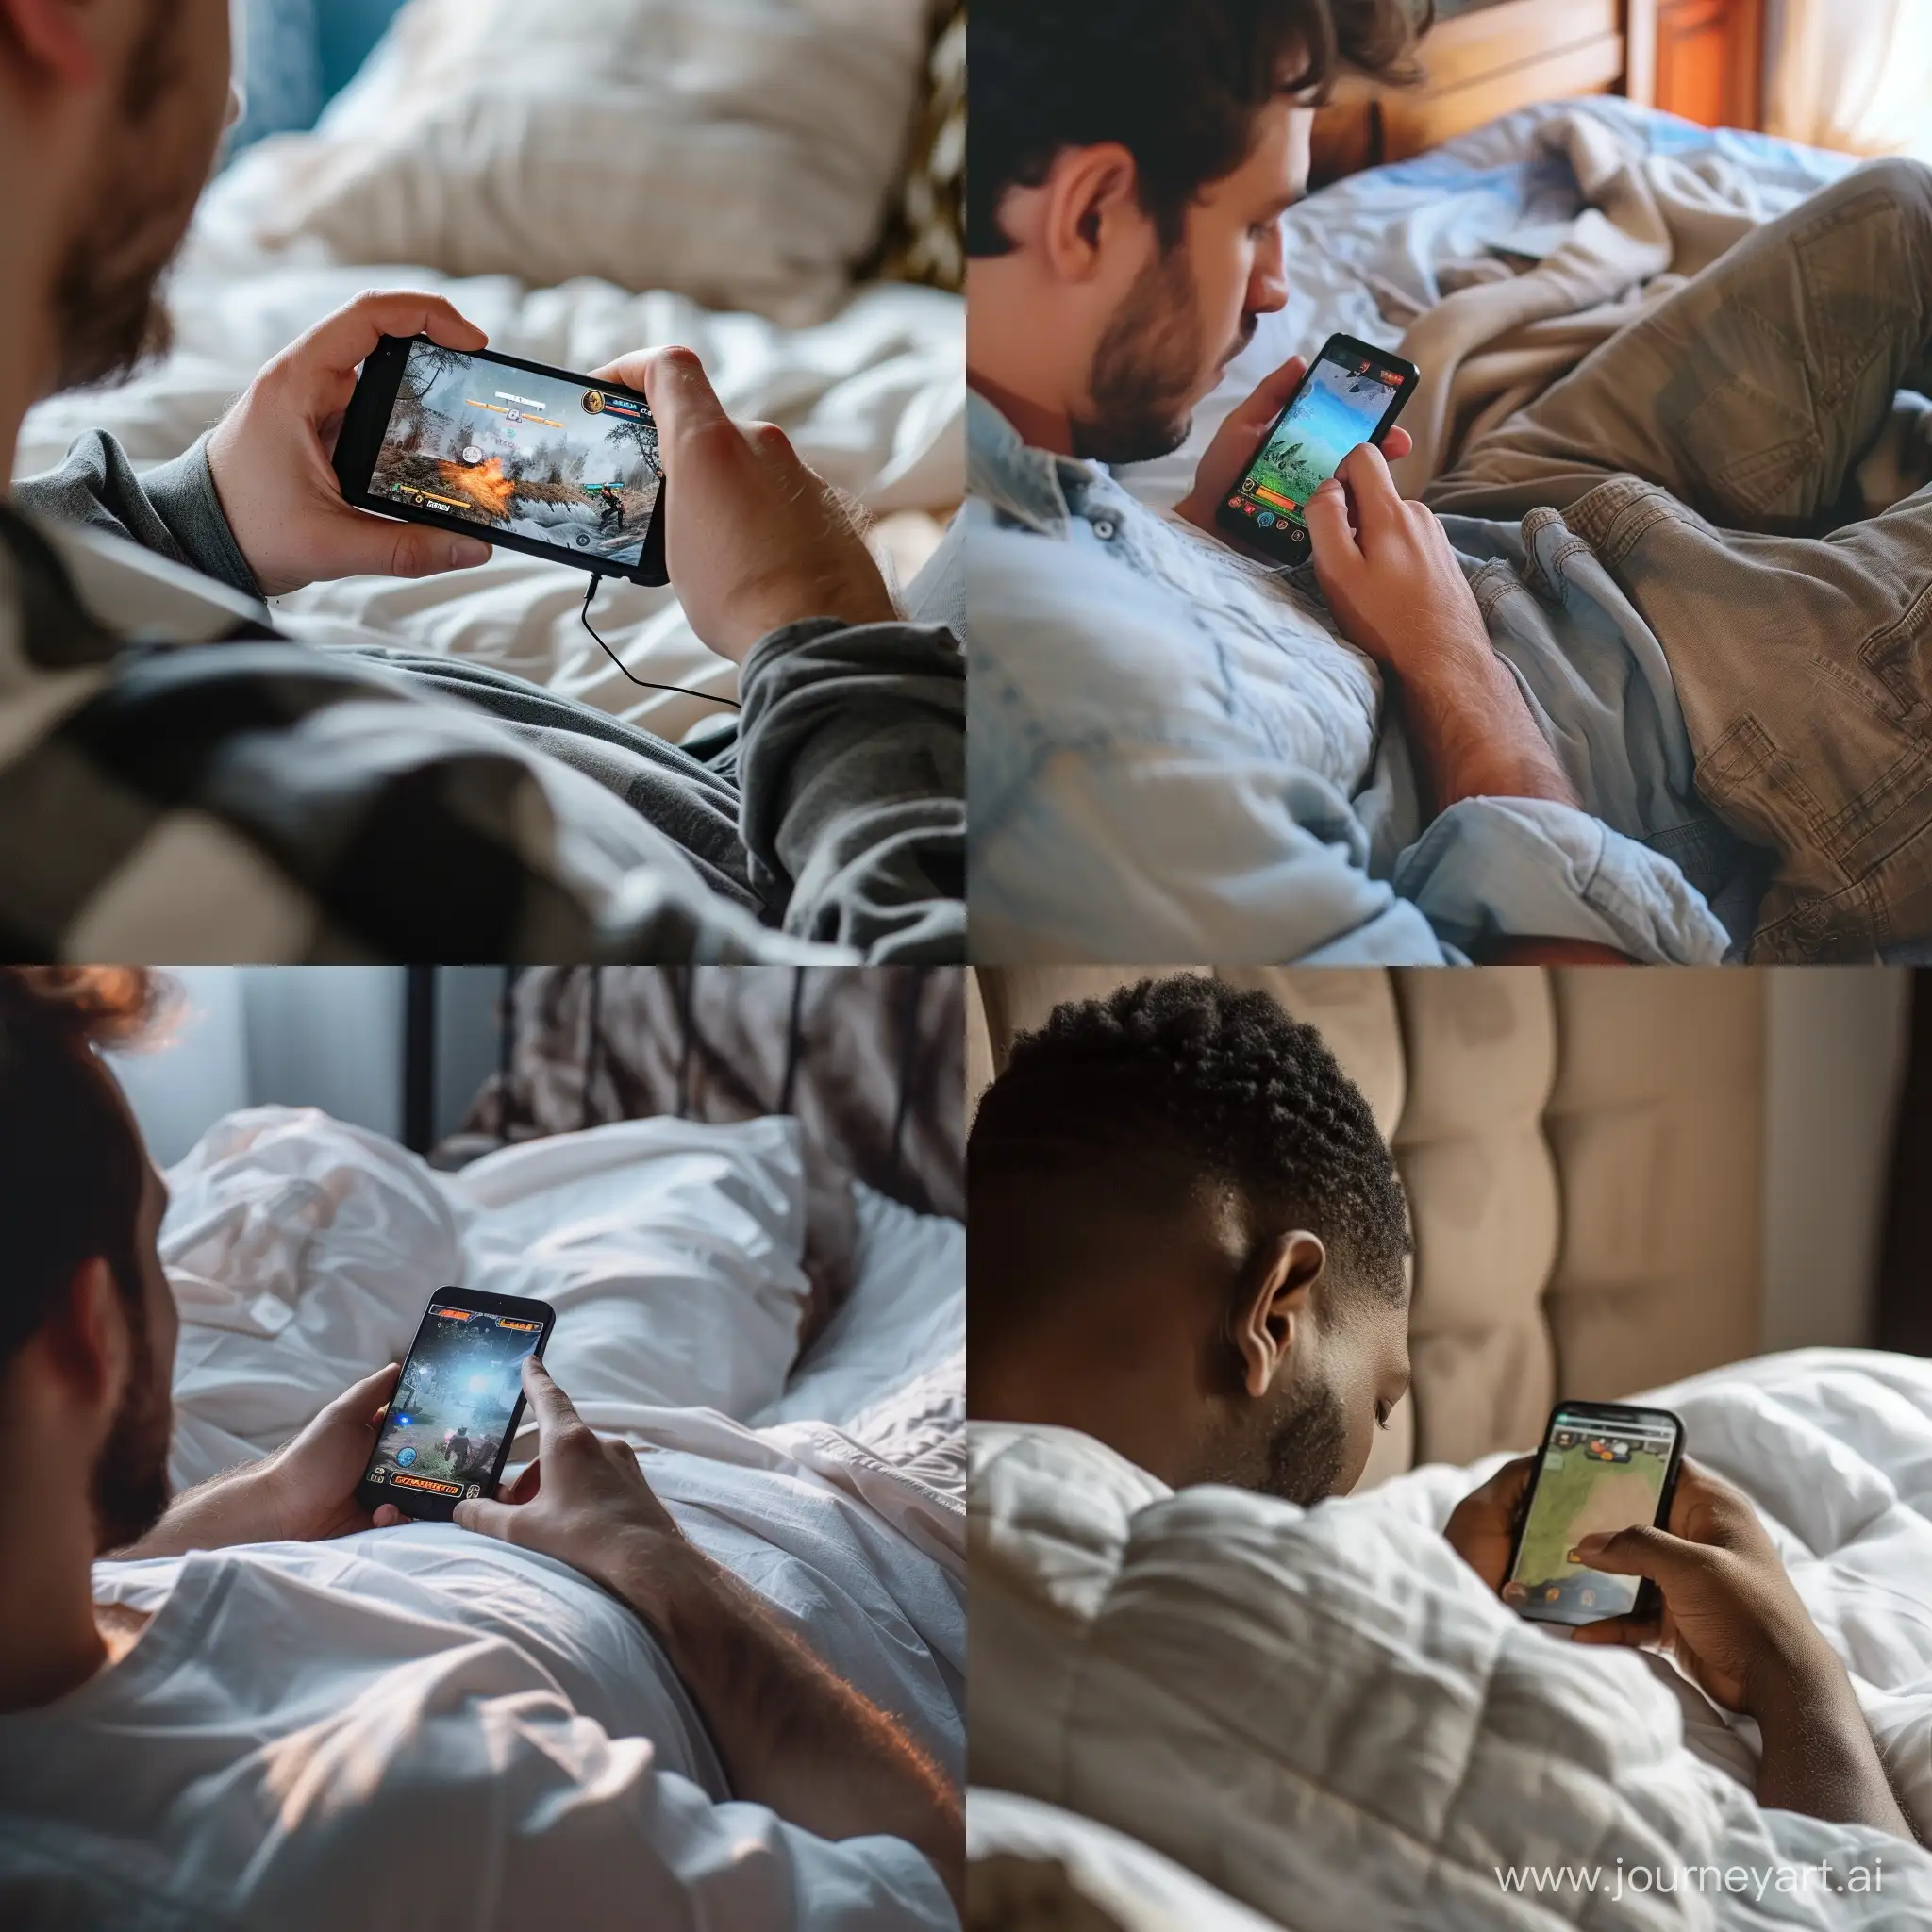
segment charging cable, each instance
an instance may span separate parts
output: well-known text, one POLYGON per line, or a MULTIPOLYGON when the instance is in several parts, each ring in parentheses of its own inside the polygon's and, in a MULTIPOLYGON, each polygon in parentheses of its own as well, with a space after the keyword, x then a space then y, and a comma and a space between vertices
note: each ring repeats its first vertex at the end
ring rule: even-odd
POLYGON ((581 614, 582 625, 625 678, 640 688, 691 696, 704 702, 725 705, 734 709, 742 709, 739 702, 679 685, 659 683, 641 679, 634 675, 591 623, 590 614, 595 596, 605 578, 602 573, 592 573, 581 614))

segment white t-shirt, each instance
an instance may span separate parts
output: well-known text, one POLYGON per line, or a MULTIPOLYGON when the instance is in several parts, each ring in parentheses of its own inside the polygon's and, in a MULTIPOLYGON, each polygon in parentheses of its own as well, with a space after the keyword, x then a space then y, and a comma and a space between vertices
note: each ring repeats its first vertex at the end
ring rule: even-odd
MULTIPOLYGON (((720 1927, 739 1932, 951 1926, 956 1916, 935 1871, 909 1844, 882 1837, 828 1843, 728 1795, 717 1757, 684 1688, 637 1618, 563 1564, 445 1525, 420 1524, 318 1544, 277 1544, 96 1569, 95 1598, 152 1611, 153 1620, 123 1660, 52 1707, 0 1719, 0 1924, 112 1925, 119 1932, 256 1925, 276 1932, 488 1932, 498 1926, 720 1927)), ((855 1586, 847 1508, 781 1479, 676 1456, 652 1458, 652 1478, 695 1541, 738 1569, 844 1674, 925 1732, 924 1699, 890 1613, 869 1657, 872 1621, 833 1614, 839 1641, 824 1644, 825 1611, 855 1586)))

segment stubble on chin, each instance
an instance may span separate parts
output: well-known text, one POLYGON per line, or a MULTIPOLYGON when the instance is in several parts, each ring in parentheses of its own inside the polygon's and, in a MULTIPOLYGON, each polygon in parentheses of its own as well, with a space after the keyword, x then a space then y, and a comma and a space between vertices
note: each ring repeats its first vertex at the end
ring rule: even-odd
POLYGON ((58 337, 55 375, 56 391, 105 386, 126 378, 171 351, 175 332, 161 293, 168 268, 182 243, 214 155, 202 152, 192 129, 187 56, 179 36, 181 14, 177 4, 157 5, 146 35, 131 58, 118 127, 99 157, 51 291, 58 337))
POLYGON ((1191 432, 1199 373, 1204 363, 1204 335, 1191 266, 1184 250, 1176 248, 1147 264, 1096 348, 1089 386, 1092 414, 1073 424, 1074 448, 1082 458, 1110 464, 1125 464, 1152 460, 1180 448, 1191 432))
POLYGON ((93 1472, 91 1498, 96 1525, 96 1546, 103 1554, 129 1547, 151 1530, 164 1514, 171 1498, 169 1457, 172 1436, 172 1400, 164 1385, 157 1385, 149 1341, 143 1329, 137 1345, 126 1391, 93 1472))

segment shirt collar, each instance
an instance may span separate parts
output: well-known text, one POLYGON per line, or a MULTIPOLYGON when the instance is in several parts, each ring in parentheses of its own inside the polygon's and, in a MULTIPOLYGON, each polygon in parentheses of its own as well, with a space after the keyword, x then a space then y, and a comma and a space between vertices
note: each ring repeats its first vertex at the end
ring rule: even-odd
POLYGON ((1029 446, 1001 411, 977 391, 969 389, 967 406, 969 489, 999 512, 1043 536, 1063 536, 1085 493, 1105 473, 1096 465, 1029 446))

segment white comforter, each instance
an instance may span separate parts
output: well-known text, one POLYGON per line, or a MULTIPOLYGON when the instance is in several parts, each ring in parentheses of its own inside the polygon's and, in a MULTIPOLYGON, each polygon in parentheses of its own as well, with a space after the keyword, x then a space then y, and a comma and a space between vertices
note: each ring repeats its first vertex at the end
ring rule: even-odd
MULTIPOLYGON (((754 316, 711 313, 675 294, 632 294, 599 280, 536 289, 503 275, 456 280, 412 264, 334 265, 302 238, 270 255, 252 241, 253 214, 225 178, 208 192, 170 290, 178 344, 167 362, 122 390, 60 396, 29 413, 16 463, 21 477, 52 468, 77 436, 96 427, 117 435, 141 467, 178 456, 213 424, 267 360, 319 319, 369 287, 439 290, 487 331, 497 350, 573 371, 588 371, 636 349, 682 342, 702 355, 728 408, 742 419, 774 420, 789 430, 808 462, 877 515, 949 512, 964 495, 964 303, 934 290, 883 285, 858 290, 841 314, 819 326, 791 331, 754 316)), ((500 667, 675 740, 712 708, 688 697, 638 691, 609 662, 578 623, 587 580, 579 571, 506 553, 479 572, 416 583, 364 578, 311 588, 275 605, 287 625, 312 639, 373 632, 385 643, 500 667)), ((671 592, 608 581, 597 607, 597 626, 636 676, 732 696, 736 671, 698 644, 671 592)), ((909 569, 924 555, 916 526, 905 556, 909 569)))
MULTIPOLYGON (((1298 1932, 1369 1925, 1653 1927, 1886 1926, 1932 1924, 1932 1857, 1882 1835, 1759 1807, 1751 1794, 1754 1728, 1717 1711, 1658 1657, 1564 1645, 1504 1609, 1435 1532, 1455 1501, 1492 1468, 1425 1468, 1368 1495, 1308 1510, 1225 1488, 1173 1493, 1086 1438, 994 1426, 974 1430, 974 1781, 1031 1795, 1122 1830, 1298 1932), (1748 1872, 1742 1890, 1705 1877, 1665 1898, 1616 1883, 1619 1862, 1674 1883, 1687 1867, 1748 1872), (1496 1874, 1568 1867, 1596 1872, 1596 1891, 1507 1892, 1496 1874)), ((1932 1363, 1859 1352, 1808 1351, 1727 1369, 1656 1393, 1684 1416, 1690 1451, 1754 1496, 1821 1626, 1845 1657, 1891 1775, 1919 1829, 1932 1831, 1932 1363)))

